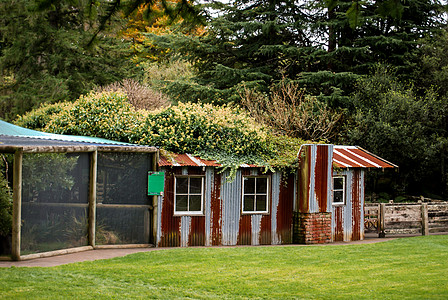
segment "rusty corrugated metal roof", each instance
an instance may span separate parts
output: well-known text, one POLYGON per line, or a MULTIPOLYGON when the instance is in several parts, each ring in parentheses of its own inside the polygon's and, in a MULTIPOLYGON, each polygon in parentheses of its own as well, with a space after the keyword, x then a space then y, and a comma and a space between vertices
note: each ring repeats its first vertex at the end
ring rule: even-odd
MULTIPOLYGON (((377 156, 358 146, 345 146, 335 145, 333 149, 333 162, 337 167, 344 168, 396 168, 399 167, 377 156)), ((191 154, 173 154, 165 155, 161 154, 159 162, 159 166, 163 167, 170 166, 181 166, 208 167, 206 166, 215 167, 221 167, 222 165, 216 161, 212 160, 205 160, 191 154)), ((252 164, 245 164, 240 167, 260 167, 252 164)))
POLYGON ((335 165, 341 168, 397 168, 398 166, 391 163, 386 160, 379 157, 360 147, 356 146, 345 146, 335 145, 333 152, 333 161, 335 165))
POLYGON ((194 156, 190 154, 176 154, 162 155, 161 153, 159 161, 159 166, 196 166, 203 167, 210 166, 215 167, 219 167, 222 165, 214 161, 204 160, 197 156, 194 156))
MULTIPOLYGON (((159 166, 163 167, 170 166, 178 166, 183 167, 181 166, 211 167, 221 167, 221 164, 214 160, 205 160, 191 154, 175 154, 171 153, 166 155, 162 154, 160 156, 159 162, 159 166)), ((259 166, 251 164, 243 164, 239 167, 259 167, 259 166)))

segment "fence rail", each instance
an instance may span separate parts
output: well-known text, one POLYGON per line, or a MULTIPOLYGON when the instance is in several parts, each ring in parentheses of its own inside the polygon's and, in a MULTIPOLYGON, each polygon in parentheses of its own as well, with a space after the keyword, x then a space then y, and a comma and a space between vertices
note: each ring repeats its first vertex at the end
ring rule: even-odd
POLYGON ((427 235, 433 233, 448 232, 448 202, 437 202, 435 203, 384 203, 378 204, 370 203, 366 203, 364 210, 365 219, 364 224, 366 233, 377 233, 381 236, 397 234, 418 234, 427 235))

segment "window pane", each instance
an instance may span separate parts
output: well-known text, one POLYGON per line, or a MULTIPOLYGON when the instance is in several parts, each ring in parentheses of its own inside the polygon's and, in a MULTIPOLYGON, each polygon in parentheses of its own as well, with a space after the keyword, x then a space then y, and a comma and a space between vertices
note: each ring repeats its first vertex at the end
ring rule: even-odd
POLYGON ((177 195, 176 198, 176 211, 187 211, 187 206, 188 196, 186 195, 177 195))
POLYGON ((266 196, 262 195, 263 196, 257 195, 256 202, 256 210, 259 211, 266 211, 267 209, 267 200, 266 196))
POLYGON ((190 178, 190 194, 201 194, 202 190, 202 178, 201 178, 194 177, 190 178))
POLYGON ((243 211, 254 211, 254 196, 244 196, 243 211))
POLYGON ((176 193, 179 194, 187 194, 188 192, 188 178, 186 177, 176 177, 176 193))
POLYGON ((334 193, 334 197, 333 202, 337 202, 342 203, 344 202, 343 195, 343 191, 335 191, 334 193))
POLYGON ((256 193, 259 194, 267 194, 267 178, 257 178, 256 187, 256 193))
POLYGON ((255 192, 255 178, 248 177, 244 177, 244 194, 254 194, 255 192))
POLYGON ((334 177, 333 179, 334 185, 334 189, 337 190, 343 189, 343 177, 334 177))
POLYGON ((190 196, 189 201, 189 211, 201 211, 201 196, 199 195, 193 195, 195 196, 190 196))

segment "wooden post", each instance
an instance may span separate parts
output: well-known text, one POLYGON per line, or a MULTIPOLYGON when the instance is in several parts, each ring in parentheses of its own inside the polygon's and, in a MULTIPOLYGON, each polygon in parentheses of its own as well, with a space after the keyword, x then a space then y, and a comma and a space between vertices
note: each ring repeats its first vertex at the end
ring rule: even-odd
POLYGON ((11 256, 13 260, 20 260, 21 234, 21 215, 22 193, 22 171, 23 155, 23 151, 24 150, 20 149, 15 152, 14 156, 13 171, 13 209, 12 232, 12 243, 11 256))
POLYGON ((95 239, 96 234, 95 230, 96 222, 96 202, 97 170, 97 156, 98 152, 96 150, 90 154, 90 171, 89 194, 89 221, 88 219, 89 228, 88 232, 89 244, 90 246, 95 247, 95 239))
MULTIPOLYGON (((157 242, 158 236, 157 238, 158 226, 158 200, 160 196, 152 196, 153 204, 152 202, 153 208, 152 223, 153 228, 152 229, 152 237, 154 246, 157 246, 157 242)), ((159 151, 157 151, 153 156, 153 170, 158 172, 159 168, 158 164, 159 160, 159 151)))
POLYGON ((422 235, 429 235, 429 231, 428 216, 428 204, 426 203, 422 203, 421 208, 422 226, 422 235))
POLYGON ((385 238, 385 203, 381 203, 379 209, 379 216, 378 214, 379 222, 379 229, 378 227, 379 234, 379 238, 385 238))

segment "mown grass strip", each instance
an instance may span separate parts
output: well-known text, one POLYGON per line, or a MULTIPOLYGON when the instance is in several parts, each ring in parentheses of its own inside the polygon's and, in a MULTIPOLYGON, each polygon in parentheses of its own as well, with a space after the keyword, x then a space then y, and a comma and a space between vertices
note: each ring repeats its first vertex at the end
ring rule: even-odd
POLYGON ((290 246, 274 247, 198 248, 180 248, 140 253, 113 259, 80 263, 48 268, 0 268, 0 298, 83 298, 154 298, 161 299, 192 298, 196 299, 231 298, 362 298, 438 299, 448 298, 448 236, 430 236, 395 240, 376 244, 352 245, 333 245, 310 247, 290 246))

